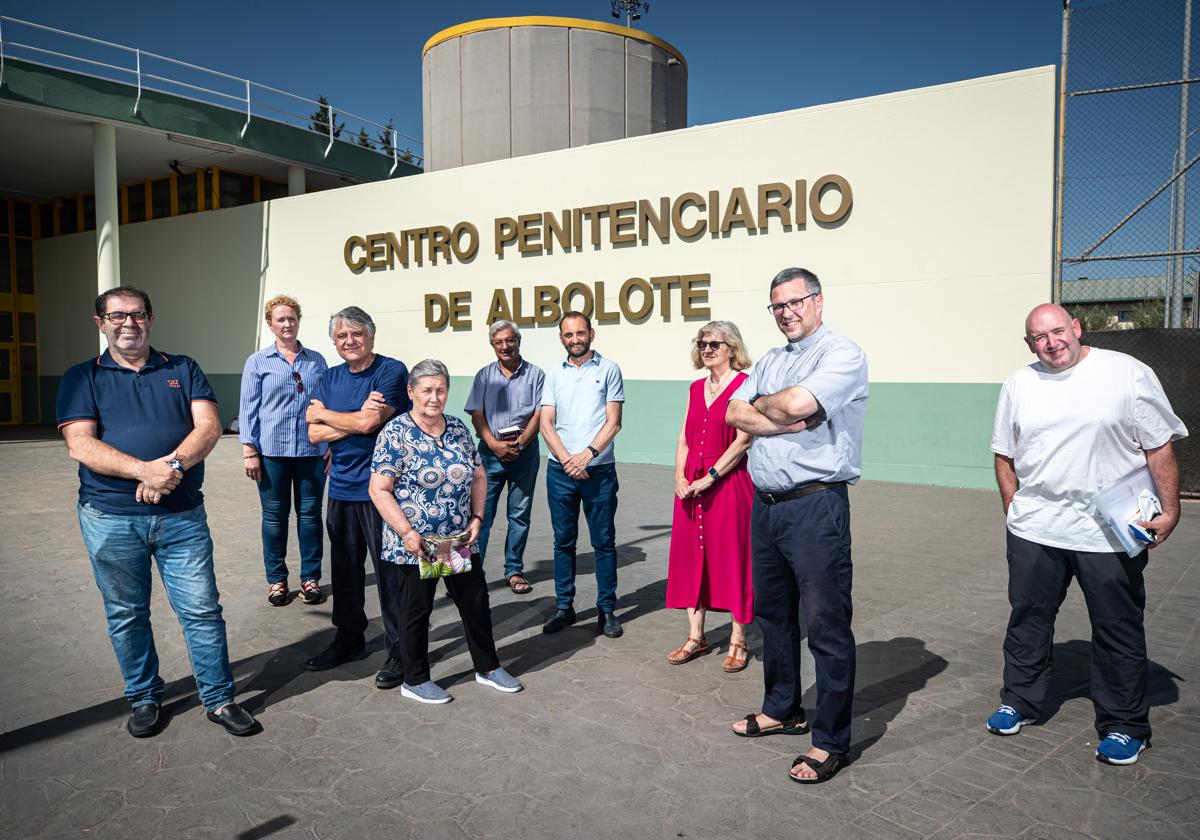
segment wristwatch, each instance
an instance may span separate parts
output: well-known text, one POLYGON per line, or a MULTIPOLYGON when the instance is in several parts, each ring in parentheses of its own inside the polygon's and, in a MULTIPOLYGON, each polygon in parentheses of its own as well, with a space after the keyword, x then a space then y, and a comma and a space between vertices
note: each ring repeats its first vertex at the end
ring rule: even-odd
POLYGON ((601 453, 594 447, 589 444, 586 448, 592 453, 593 457, 598 457, 601 453))
POLYGON ((178 471, 181 473, 185 472, 186 468, 185 464, 180 459, 176 458, 168 461, 168 466, 173 470, 178 471))
POLYGON ((762 395, 757 393, 748 400, 748 404, 753 405, 755 401, 759 399, 762 395))
POLYGON ((720 478, 720 474, 718 472, 714 467, 710 467, 707 472, 707 473, 714 481, 720 478))
POLYGON ((525 444, 524 444, 519 441, 518 440, 516 444, 518 451, 518 452, 522 452, 525 447, 525 444))

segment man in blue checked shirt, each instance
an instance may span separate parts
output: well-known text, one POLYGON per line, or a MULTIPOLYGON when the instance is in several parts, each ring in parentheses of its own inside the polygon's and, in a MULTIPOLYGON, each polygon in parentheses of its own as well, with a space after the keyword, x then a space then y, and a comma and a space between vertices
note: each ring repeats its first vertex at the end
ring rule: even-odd
POLYGON ((147 293, 126 285, 107 290, 96 298, 94 322, 107 341, 108 350, 67 370, 60 384, 57 400, 58 421, 72 459, 79 462, 79 523, 108 620, 108 633, 125 682, 125 695, 134 710, 125 727, 134 738, 154 737, 162 728, 161 702, 165 693, 150 621, 151 561, 155 562, 183 630, 199 697, 210 719, 235 735, 246 736, 262 730, 253 716, 234 701, 235 688, 229 660, 226 630, 214 574, 213 549, 201 492, 205 460, 222 434, 214 393, 196 362, 187 356, 162 353, 148 343, 155 316, 147 293))
POLYGON ((541 412, 540 406, 545 376, 543 370, 521 358, 521 335, 516 323, 500 319, 489 326, 489 340, 496 355, 496 361, 482 368, 476 375, 465 405, 480 441, 479 451, 488 481, 478 545, 481 564, 485 556, 490 532, 504 488, 508 486, 507 512, 508 530, 505 542, 504 575, 510 590, 516 594, 528 594, 533 588, 523 574, 523 555, 528 536, 533 494, 540 462, 540 455, 537 443, 541 412))
POLYGON ((541 432, 550 451, 547 473, 547 494, 554 536, 556 612, 543 626, 543 633, 557 633, 575 622, 574 600, 579 508, 582 504, 594 552, 597 587, 598 630, 613 639, 624 632, 615 614, 617 575, 615 535, 615 515, 619 486, 612 443, 620 429, 624 399, 622 375, 618 366, 590 348, 595 336, 588 315, 567 311, 559 322, 559 337, 569 356, 548 370, 542 397, 541 432))

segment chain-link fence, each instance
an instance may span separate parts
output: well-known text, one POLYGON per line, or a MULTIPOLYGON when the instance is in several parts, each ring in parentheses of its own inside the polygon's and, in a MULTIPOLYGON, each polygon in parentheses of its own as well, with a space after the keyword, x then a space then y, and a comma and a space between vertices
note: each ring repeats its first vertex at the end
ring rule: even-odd
POLYGON ((1063 58, 1065 84, 1061 101, 1059 220, 1055 296, 1091 330, 1197 326, 1197 284, 1200 280, 1200 100, 1193 103, 1200 75, 1200 0, 1168 0, 1080 0, 1064 3, 1063 58))

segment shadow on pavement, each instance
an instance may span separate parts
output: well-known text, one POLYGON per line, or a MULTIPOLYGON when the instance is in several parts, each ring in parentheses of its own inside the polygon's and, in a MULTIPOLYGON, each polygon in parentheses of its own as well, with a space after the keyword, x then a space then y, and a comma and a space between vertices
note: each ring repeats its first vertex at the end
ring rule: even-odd
MULTIPOLYGON (((1050 720, 1067 700, 1079 698, 1091 699, 1090 684, 1091 653, 1092 647, 1090 640, 1074 639, 1053 645, 1051 677, 1043 719, 1050 720)), ((1169 705, 1178 702, 1180 696, 1177 681, 1182 682, 1183 678, 1150 659, 1148 687, 1151 706, 1169 705)))

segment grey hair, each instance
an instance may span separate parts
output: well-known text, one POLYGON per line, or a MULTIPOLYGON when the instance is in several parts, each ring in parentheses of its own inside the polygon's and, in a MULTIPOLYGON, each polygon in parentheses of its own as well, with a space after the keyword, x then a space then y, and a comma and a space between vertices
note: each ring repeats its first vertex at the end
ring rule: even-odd
POLYGON ((420 379, 432 376, 440 376, 444 378, 448 388, 450 380, 448 370, 444 363, 435 359, 426 359, 416 364, 410 371, 409 376, 409 386, 415 388, 420 379))
POLYGON ((782 270, 773 278, 770 289, 774 289, 778 286, 801 278, 805 284, 806 292, 810 294, 822 294, 821 282, 814 273, 804 268, 790 267, 782 270))
POLYGON ((363 327, 372 338, 376 335, 376 326, 370 315, 361 308, 355 306, 351 306, 343 309, 331 316, 328 329, 329 337, 333 339, 338 324, 343 323, 363 327))
POLYGON ((514 335, 518 342, 521 340, 521 333, 519 327, 513 322, 509 320, 497 320, 490 325, 488 329, 489 342, 494 338, 497 333, 505 329, 509 329, 513 331, 514 335))

